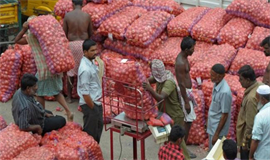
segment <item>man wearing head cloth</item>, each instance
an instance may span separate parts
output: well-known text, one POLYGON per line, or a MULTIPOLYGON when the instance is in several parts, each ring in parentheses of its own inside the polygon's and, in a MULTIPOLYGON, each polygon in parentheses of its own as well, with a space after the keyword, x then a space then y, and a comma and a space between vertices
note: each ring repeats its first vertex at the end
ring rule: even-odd
POLYGON ((210 151, 212 147, 216 142, 217 140, 222 138, 222 137, 227 135, 229 130, 231 115, 232 95, 231 90, 224 78, 225 76, 225 69, 223 65, 221 64, 215 64, 212 68, 210 73, 211 75, 211 80, 214 84, 214 86, 212 94, 212 99, 208 114, 207 132, 209 135, 209 149, 210 151))
POLYGON ((257 92, 257 96, 259 100, 259 102, 257 106, 258 111, 259 111, 255 117, 254 124, 252 132, 252 140, 250 150, 249 159, 252 160, 254 159, 259 160, 265 160, 270 158, 270 87, 267 85, 262 85, 258 87, 257 92))
MULTIPOLYGON (((180 91, 175 80, 174 76, 170 71, 166 70, 164 65, 162 61, 157 59, 154 59, 151 64, 151 69, 152 75, 153 76, 148 79, 149 82, 144 82, 143 85, 144 89, 150 92, 151 95, 159 102, 163 100, 165 101, 158 106, 159 111, 167 113, 174 121, 176 125, 184 126, 184 113, 183 113, 179 97, 179 93, 180 91), (150 84, 153 84, 156 83, 156 91, 154 91, 150 84)), ((184 139, 181 144, 181 149, 183 149, 183 153, 185 157, 186 160, 190 159, 186 146, 184 139)))

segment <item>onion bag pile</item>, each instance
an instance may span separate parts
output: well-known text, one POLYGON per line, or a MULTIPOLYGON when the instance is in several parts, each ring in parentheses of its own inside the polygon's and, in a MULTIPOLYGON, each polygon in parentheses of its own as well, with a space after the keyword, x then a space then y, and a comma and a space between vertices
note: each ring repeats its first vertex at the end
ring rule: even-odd
POLYGON ((113 0, 113 2, 109 4, 105 3, 105 4, 88 3, 82 8, 82 12, 83 11, 89 14, 91 17, 93 24, 94 27, 99 27, 104 20, 105 20, 119 11, 132 3, 127 0, 113 0))
POLYGON ((58 0, 55 5, 54 7, 54 11, 56 15, 62 17, 60 18, 64 18, 66 13, 72 11, 73 9, 73 5, 72 0, 58 0))
POLYGON ((108 54, 105 58, 106 53, 102 57, 106 67, 106 76, 115 80, 119 80, 124 83, 117 82, 114 87, 116 92, 120 94, 125 104, 123 110, 126 114, 126 116, 132 119, 147 120, 152 117, 157 117, 157 110, 154 106, 154 100, 150 93, 146 91, 142 88, 142 82, 148 81, 139 62, 137 62, 131 59, 123 59, 118 57, 108 56, 108 54), (134 89, 128 88, 129 85, 133 85, 129 87, 137 87, 142 94, 142 98, 138 91, 134 89), (136 114, 136 105, 138 109, 136 114))
POLYGON ((206 51, 210 50, 208 49, 214 45, 212 43, 208 43, 200 41, 197 41, 195 46, 194 51, 191 57, 190 55, 188 58, 191 68, 193 66, 195 66, 193 65, 200 61, 202 61, 205 56, 206 53, 204 52, 208 52, 206 51))
POLYGON ((159 47, 166 38, 167 40, 167 38, 166 34, 162 34, 161 36, 155 39, 153 43, 150 44, 147 48, 143 48, 135 46, 130 45, 123 41, 117 40, 113 40, 113 41, 108 38, 105 41, 103 45, 104 45, 104 48, 106 48, 122 54, 125 55, 131 56, 142 59, 142 60, 147 61, 151 60, 152 57, 151 56, 157 47, 159 47))
POLYGON ((121 11, 112 16, 103 22, 100 26, 98 30, 98 32, 105 36, 108 36, 108 34, 112 34, 113 38, 119 39, 120 40, 124 40, 125 33, 128 27, 129 26, 137 19, 144 13, 148 11, 140 7, 129 6, 131 7, 127 7, 121 11))
POLYGON ((237 55, 233 61, 230 68, 229 73, 233 74, 237 74, 240 68, 245 65, 249 65, 254 69, 256 76, 260 76, 263 75, 268 64, 270 59, 265 56, 263 52, 250 49, 240 49, 237 54, 237 55))
POLYGON ((245 19, 239 18, 233 18, 222 28, 218 36, 217 40, 219 44, 223 44, 227 43, 235 47, 235 48, 244 47, 248 39, 248 36, 252 33, 254 26, 251 22, 245 19))
POLYGON ((14 124, 10 124, 10 125, 5 128, 6 129, 1 130, 0 135, 0 159, 7 160, 13 159, 23 151, 28 149, 29 148, 33 147, 38 146, 38 142, 39 143, 36 138, 33 137, 31 133, 22 131, 19 130, 18 126, 14 124))
POLYGON ((207 134, 205 130, 205 126, 206 122, 205 115, 206 114, 205 109, 204 98, 203 94, 201 90, 194 89, 193 92, 192 90, 195 99, 198 106, 194 108, 196 115, 196 119, 197 120, 193 121, 191 128, 189 132, 189 136, 187 142, 187 144, 203 144, 206 138, 207 138, 207 134))
POLYGON ((52 160, 56 159, 56 156, 54 152, 49 149, 45 147, 38 147, 40 146, 36 147, 28 148, 28 149, 23 151, 15 158, 12 160, 38 160, 36 159, 43 160, 52 160))
POLYGON ((42 147, 43 147, 47 148, 55 153, 57 159, 103 159, 102 153, 100 147, 97 142, 93 139, 93 137, 88 135, 87 133, 82 131, 81 125, 71 122, 69 123, 68 123, 62 128, 57 131, 53 131, 45 134, 41 141, 42 147))
POLYGON ((226 12, 233 15, 248 19, 249 20, 255 24, 263 27, 270 28, 270 3, 269 3, 265 0, 235 0, 227 7, 226 12))
POLYGON ((182 13, 175 18, 171 20, 167 26, 168 34, 170 36, 174 36, 179 37, 177 36, 184 37, 190 35, 191 30, 194 25, 210 10, 206 7, 192 7, 182 13))
POLYGON ((13 95, 16 91, 19 85, 20 81, 21 72, 22 60, 23 60, 21 52, 17 50, 16 52, 13 48, 8 48, 5 52, 1 54, 0 61, 0 101, 2 102, 6 102, 10 99, 11 99, 13 95))
POLYGON ((240 107, 241 107, 242 102, 244 95, 245 89, 243 88, 239 90, 237 96, 236 105, 240 107))
POLYGON ((215 64, 219 63, 223 65, 227 71, 231 63, 235 56, 236 52, 236 50, 231 46, 227 44, 224 44, 220 45, 215 45, 210 48, 205 54, 205 55, 201 61, 194 64, 191 69, 190 72, 191 77, 195 79, 198 77, 200 77, 203 79, 209 79, 210 77, 210 73, 211 69, 215 64))
POLYGON ((231 16, 228 16, 224 10, 220 8, 216 8, 208 11, 201 19, 192 29, 191 34, 194 39, 211 43, 213 43, 215 42, 219 32, 224 25, 230 20, 231 16))
POLYGON ((270 35, 270 29, 265 28, 256 26, 253 32, 250 39, 248 41, 246 45, 247 50, 248 49, 252 49, 262 51, 264 51, 264 48, 260 46, 260 44, 266 37, 270 35))
POLYGON ((4 118, 0 115, 0 131, 8 126, 7 125, 7 124, 4 118))
POLYGON ((110 3, 114 0, 83 0, 83 5, 84 3, 83 7, 87 2, 100 3, 98 4, 106 3, 110 3))
POLYGON ((32 33, 36 36, 39 42, 46 60, 46 63, 51 73, 54 74, 60 73, 68 71, 74 67, 75 63, 73 57, 69 48, 69 42, 61 26, 54 17, 50 15, 45 15, 47 16, 39 16, 30 20, 29 23, 29 28, 31 32, 32 33))
POLYGON ((174 14, 176 16, 180 14, 184 11, 184 9, 180 4, 173 0, 134 0, 132 1, 133 5, 145 8, 150 11, 161 10, 161 11, 165 11, 169 13, 174 14))
POLYGON ((92 33, 93 33, 91 37, 91 39, 95 41, 96 42, 103 42, 106 38, 106 37, 102 35, 102 34, 98 32, 98 29, 94 27, 92 33))
POLYGON ((180 37, 170 37, 161 45, 160 46, 160 47, 155 50, 153 54, 151 54, 151 58, 149 59, 155 59, 157 58, 161 60, 166 65, 172 65, 174 66, 177 55, 181 52, 181 47, 180 47, 182 40, 182 38, 180 37))
POLYGON ((166 27, 169 22, 173 17, 173 16, 166 12, 162 11, 151 11, 146 13, 145 13, 139 18, 133 22, 131 26, 129 26, 127 30, 125 35, 127 40, 127 43, 133 45, 141 47, 146 47, 150 45, 163 31, 166 27))
POLYGON ((22 76, 26 73, 28 73, 34 75, 36 74, 37 70, 34 58, 32 53, 31 48, 29 45, 18 45, 16 44, 14 48, 16 50, 20 51, 22 55, 23 60, 22 63, 22 67, 21 72, 22 70, 21 76, 22 76))
POLYGON ((122 109, 124 106, 122 98, 114 97, 105 97, 105 105, 102 106, 105 113, 104 120, 103 122, 106 124, 110 123, 112 118, 116 116, 122 112, 122 109))
POLYGON ((236 125, 238 112, 237 111, 236 101, 236 97, 234 94, 232 100, 231 113, 231 117, 230 122, 229 131, 226 137, 226 138, 234 140, 236 140, 236 125))

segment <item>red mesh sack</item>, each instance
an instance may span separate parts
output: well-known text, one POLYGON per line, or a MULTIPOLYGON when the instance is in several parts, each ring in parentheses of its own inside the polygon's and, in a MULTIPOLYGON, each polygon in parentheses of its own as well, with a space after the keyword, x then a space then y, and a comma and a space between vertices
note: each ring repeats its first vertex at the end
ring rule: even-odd
POLYGON ((237 98, 234 94, 233 96, 231 110, 231 114, 230 125, 228 134, 227 134, 226 138, 231 139, 235 141, 236 139, 236 125, 238 112, 237 111, 236 98, 237 98))
POLYGON ((39 42, 46 60, 46 64, 47 64, 49 69, 52 74, 60 73, 68 71, 74 67, 75 63, 73 57, 69 48, 69 43, 63 30, 61 26, 54 17, 50 15, 45 15, 47 16, 39 16, 29 21, 29 28, 31 32, 32 33, 36 36, 39 42))
POLYGON ((182 13, 175 18, 171 20, 167 26, 168 34, 170 37, 174 36, 178 37, 178 36, 182 37, 189 36, 192 28, 210 9, 209 9, 206 7, 192 7, 182 13))
POLYGON ((203 91, 194 89, 193 91, 192 91, 197 104, 197 107, 194 108, 194 110, 196 114, 196 120, 192 122, 192 124, 191 128, 189 132, 188 141, 187 139, 187 144, 203 144, 206 138, 207 138, 207 134, 205 130, 206 119, 205 118, 205 114, 207 114, 206 110, 205 112, 205 108, 204 97, 202 92, 203 91))
POLYGON ((180 4, 173 0, 134 0, 132 1, 133 5, 145 8, 150 11, 161 10, 161 11, 165 11, 169 13, 174 14, 176 16, 180 14, 184 11, 184 9, 180 4))
POLYGON ((245 89, 243 88, 239 90, 237 96, 236 105, 239 107, 241 107, 242 102, 244 95, 245 89))
POLYGON ((66 13, 72 11, 73 9, 73 5, 72 0, 58 0, 55 5, 54 7, 54 11, 56 15, 62 17, 60 18, 64 18, 66 13))
POLYGON ((129 44, 141 47, 146 47, 150 45, 164 30, 169 22, 173 17, 172 15, 163 11, 152 11, 145 13, 139 18, 132 23, 128 28, 125 35, 128 44, 129 44))
POLYGON ((19 85, 20 81, 21 72, 22 60, 23 60, 21 52, 17 50, 17 51, 12 50, 14 49, 8 48, 5 52, 1 54, 0 61, 0 101, 2 102, 6 102, 11 99, 13 95, 16 91, 19 85))
POLYGON ((270 28, 270 4, 265 0, 235 0, 226 8, 226 12, 235 16, 241 17, 249 20, 255 24, 263 27, 270 28))
POLYGON ((111 97, 113 98, 107 97, 105 97, 105 105, 102 105, 103 109, 105 113, 103 120, 104 118, 104 124, 106 124, 110 123, 112 118, 116 116, 122 112, 122 109, 124 106, 122 98, 117 99, 117 97, 111 97), (117 101, 118 99, 118 103, 117 101))
POLYGON ((236 50, 231 46, 227 44, 224 44, 220 45, 215 45, 210 48, 205 54, 205 55, 200 62, 197 63, 191 68, 190 73, 191 77, 195 79, 198 77, 200 77, 203 79, 209 79, 210 77, 210 72, 212 67, 217 63, 223 64, 226 70, 227 71, 231 63, 235 56, 236 52, 236 50))
POLYGON ((125 55, 131 56, 142 59, 142 60, 147 61, 151 61, 152 56, 151 56, 157 47, 159 47, 167 37, 166 34, 162 34, 160 37, 155 39, 153 43, 150 44, 147 48, 143 48, 130 45, 125 42, 117 40, 113 40, 113 41, 108 38, 105 41, 103 45, 104 45, 104 48, 106 48, 122 54, 125 55))
POLYGON ((4 118, 0 115, 0 131, 8 126, 7 125, 7 124, 4 118))
POLYGON ((144 13, 147 12, 145 9, 138 7, 130 6, 132 7, 127 7, 121 11, 112 16, 103 22, 100 26, 98 30, 98 32, 105 36, 108 36, 108 34, 112 34, 113 38, 120 39, 118 40, 123 40, 127 29, 130 25, 144 13))
POLYGON ((248 41, 246 45, 247 50, 248 49, 252 49, 262 51, 264 51, 264 48, 260 46, 260 44, 266 37, 270 35, 270 29, 265 28, 256 26, 253 32, 250 39, 248 41))
POLYGON ((155 126, 164 126, 164 125, 161 120, 153 118, 152 116, 149 121, 147 123, 148 125, 155 126))
POLYGON ((161 122, 165 125, 171 124, 172 126, 174 123, 173 119, 167 114, 165 113, 164 112, 160 118, 161 122))
POLYGON ((98 28, 93 27, 95 28, 93 28, 93 33, 91 37, 91 39, 95 41, 96 42, 103 42, 106 38, 106 37, 102 35, 102 34, 98 32, 98 28))
POLYGON ((114 0, 112 3, 108 4, 107 3, 103 4, 99 4, 93 3, 91 2, 86 4, 81 10, 89 14, 91 17, 93 24, 95 27, 99 27, 102 22, 122 9, 131 4, 129 3, 132 3, 127 0, 114 0))
POLYGON ((239 18, 233 18, 221 29, 217 39, 219 44, 223 44, 227 43, 235 47, 235 48, 244 47, 248 39, 248 37, 252 32, 254 28, 254 24, 249 21, 245 19, 239 18))
POLYGON ((28 149, 23 151, 15 158, 12 160, 38 160, 36 159, 45 160, 52 160, 56 159, 56 157, 55 153, 48 149, 49 148, 43 147, 31 147, 33 148, 28 148, 28 149))
POLYGON ((174 66, 177 55, 181 52, 180 44, 181 46, 182 38, 180 37, 172 37, 170 38, 169 38, 159 47, 155 50, 153 54, 151 54, 151 58, 149 59, 153 59, 157 58, 161 60, 166 65, 172 65, 174 66))
POLYGON ((208 43, 200 41, 197 41, 194 49, 194 52, 191 57, 190 55, 188 58, 191 68, 193 66, 195 66, 193 65, 200 61, 202 61, 205 56, 206 53, 204 52, 208 52, 206 51, 210 50, 208 49, 214 45, 212 43, 208 43))
POLYGON ((219 32, 224 25, 229 21, 231 17, 227 15, 226 14, 225 10, 224 10, 220 8, 216 8, 208 11, 201 19, 192 29, 191 34, 194 39, 201 41, 210 42, 208 43, 213 43, 215 42, 219 32))
POLYGON ((20 154, 23 151, 29 148, 37 146, 38 144, 37 140, 33 137, 31 133, 23 131, 20 131, 17 125, 13 124, 10 125, 5 128, 6 129, 1 130, 0 135, 0 159, 7 160, 13 159, 14 158, 20 154))
POLYGON ((240 49, 237 54, 237 55, 233 61, 230 68, 229 73, 233 74, 237 74, 240 68, 245 65, 249 65, 254 69, 256 76, 260 76, 263 75, 268 64, 270 59, 267 57, 266 57, 264 53, 260 51, 256 51, 251 49, 240 49))

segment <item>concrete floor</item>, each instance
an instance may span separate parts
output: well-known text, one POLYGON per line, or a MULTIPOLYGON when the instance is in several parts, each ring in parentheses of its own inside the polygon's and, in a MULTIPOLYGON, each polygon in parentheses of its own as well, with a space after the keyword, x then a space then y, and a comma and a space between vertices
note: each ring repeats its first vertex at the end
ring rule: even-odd
MULTIPOLYGON (((158 154, 159 145, 157 145, 154 141, 154 139, 152 135, 145 140, 145 147, 146 159, 150 160, 154 160, 158 159, 157 152, 158 154)), ((122 155, 120 159, 126 159, 128 160, 133 159, 133 149, 132 138, 127 136, 123 136, 121 137, 122 147, 122 155)), ((100 145, 102 150, 103 154, 105 160, 109 160, 110 158, 110 133, 111 132, 103 130, 103 131, 100 145)), ((8 124, 14 122, 13 119, 11 112, 11 104, 12 100, 11 100, 6 103, 1 103, 0 101, 0 115, 2 115, 7 122, 8 124)), ((83 123, 82 117, 83 117, 82 113, 78 111, 77 112, 78 101, 76 101, 71 104, 69 104, 69 106, 71 110, 74 114, 74 121, 82 125, 83 123)), ((205 157, 206 157, 207 153, 202 149, 198 146, 188 146, 188 147, 191 151, 197 155, 197 158, 193 160, 200 160, 205 157)), ((114 159, 119 159, 120 151, 119 134, 114 132, 114 159)), ((46 101, 46 109, 50 110, 55 114, 64 116, 63 112, 59 112, 54 109, 59 106, 61 106, 56 102, 54 102, 46 101)), ((137 144, 138 148, 138 159, 140 159, 140 143, 138 140, 137 144)))

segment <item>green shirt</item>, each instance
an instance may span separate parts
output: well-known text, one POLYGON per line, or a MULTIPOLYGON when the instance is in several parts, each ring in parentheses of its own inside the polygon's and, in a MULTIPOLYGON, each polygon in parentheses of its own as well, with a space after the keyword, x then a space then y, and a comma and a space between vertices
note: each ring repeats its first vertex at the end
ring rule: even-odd
POLYGON ((184 113, 183 113, 181 105, 179 100, 177 91, 176 86, 176 84, 170 80, 166 80, 165 82, 161 83, 157 83, 156 90, 157 93, 161 94, 161 92, 165 93, 168 95, 170 95, 164 100, 165 101, 158 106, 159 111, 164 112, 164 104, 165 106, 165 113, 167 113, 175 122, 175 119, 180 117, 182 118, 184 117, 184 113))

